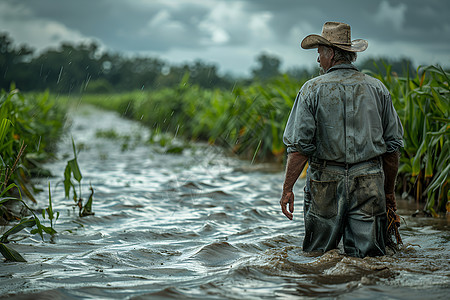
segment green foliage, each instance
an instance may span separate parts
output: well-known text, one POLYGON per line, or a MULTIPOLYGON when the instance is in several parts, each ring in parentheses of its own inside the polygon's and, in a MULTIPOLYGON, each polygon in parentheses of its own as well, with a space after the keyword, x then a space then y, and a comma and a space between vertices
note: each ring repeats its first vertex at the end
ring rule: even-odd
POLYGON ((1 176, 8 176, 8 180, 5 183, 4 177, 0 177, 2 183, 6 185, 11 182, 15 182, 30 199, 34 200, 31 190, 32 190, 27 180, 28 176, 38 176, 42 170, 39 166, 40 162, 51 157, 48 155, 53 151, 57 140, 58 140, 62 131, 65 117, 65 108, 57 104, 55 99, 50 99, 48 92, 38 96, 28 95, 26 97, 13 85, 10 92, 0 91, 0 172, 1 176), (17 154, 21 152, 22 154, 16 162, 17 154), (12 166, 16 167, 14 172, 11 172, 12 166))
MULTIPOLYGON (((36 227, 30 233, 38 233, 44 239, 43 232, 54 234, 53 222, 50 227, 42 225, 38 218, 22 198, 22 192, 31 200, 35 201, 33 194, 33 187, 28 180, 32 176, 37 176, 42 172, 39 163, 48 158, 48 154, 54 150, 54 146, 62 131, 65 115, 65 108, 56 104, 55 100, 49 98, 48 92, 38 96, 29 95, 26 97, 12 84, 10 92, 0 91, 0 206, 2 213, 1 218, 10 222, 20 219, 20 221, 4 233, 0 239, 0 251, 7 260, 22 262, 26 260, 17 252, 7 245, 9 236, 15 234, 28 227, 36 227), (18 201, 27 208, 32 217, 21 218, 10 214, 6 205, 13 201, 18 201)), ((51 205, 51 198, 49 204, 48 212, 53 216, 51 205)))
POLYGON ((89 82, 85 88, 85 92, 90 93, 110 93, 114 91, 114 88, 110 82, 103 78, 99 78, 101 79, 92 80, 89 82))
POLYGON ((256 68, 252 69, 253 78, 258 80, 262 80, 264 81, 279 76, 280 70, 281 61, 278 57, 270 55, 266 53, 263 53, 257 57, 258 65, 256 68))
POLYGON ((77 152, 75 143, 72 137, 72 144, 73 148, 74 158, 68 161, 64 173, 64 182, 65 196, 67 199, 70 198, 70 190, 72 189, 73 194, 73 198, 75 205, 79 207, 79 216, 82 217, 89 215, 93 215, 92 209, 92 205, 94 190, 90 186, 91 194, 86 204, 83 207, 83 200, 81 197, 81 184, 82 176, 78 162, 77 157, 77 152), (72 180, 73 177, 78 184, 78 193, 75 185, 72 180))
POLYGON ((5 244, 0 242, 0 251, 2 255, 7 259, 5 260, 16 262, 26 262, 26 261, 18 252, 11 248, 6 246, 5 244))
MULTIPOLYGON (((269 159, 282 160, 285 148, 281 138, 292 105, 299 88, 303 82, 299 82, 286 75, 278 77, 263 84, 255 83, 247 87, 236 87, 231 91, 226 92, 220 89, 208 90, 198 86, 189 84, 189 76, 187 72, 176 89, 164 89, 151 93, 139 91, 125 94, 109 95, 84 96, 82 101, 108 109, 112 109, 129 118, 138 120, 152 129, 151 141, 164 147, 169 144, 168 140, 178 136, 192 141, 199 140, 226 147, 236 154, 257 160, 265 160, 269 159), (169 132, 173 137, 168 137, 169 132)), ((181 150, 179 145, 173 145, 167 148, 167 152, 177 152, 181 150)))
POLYGON ((5 71, 0 78, 0 88, 7 88, 14 82, 23 89, 27 91, 39 91, 50 89, 55 92, 71 94, 116 92, 140 89, 152 89, 177 85, 186 72, 191 73, 191 80, 203 88, 218 87, 230 87, 234 81, 226 76, 219 76, 217 66, 199 61, 177 65, 170 65, 158 58, 144 57, 127 57, 123 55, 99 51, 99 46, 95 43, 83 43, 77 44, 63 43, 56 48, 46 50, 38 55, 33 55, 33 50, 26 46, 15 46, 7 33, 0 32, 0 69, 5 71))
POLYGON ((378 58, 368 58, 364 60, 360 63, 356 63, 357 67, 364 72, 371 72, 375 74, 380 74, 384 72, 384 69, 389 68, 391 73, 399 76, 416 76, 416 71, 411 60, 405 57, 397 59, 393 59, 385 57, 380 57, 378 58))
POLYGON ((49 193, 48 194, 49 204, 47 208, 42 210, 42 216, 44 220, 47 213, 48 218, 50 221, 50 226, 46 232, 52 235, 58 232, 54 229, 54 225, 56 224, 56 221, 59 217, 59 212, 56 212, 56 216, 53 211, 53 210, 51 194, 50 185, 50 181, 48 184, 49 193))
POLYGON ((65 197, 68 198, 70 197, 70 190, 72 187, 73 195, 73 199, 77 204, 78 202, 78 197, 75 185, 72 181, 72 176, 78 183, 79 193, 81 196, 81 185, 82 175, 78 164, 77 157, 76 147, 73 138, 72 139, 72 144, 73 148, 74 158, 68 161, 64 172, 64 181, 65 197))
POLYGON ((20 220, 18 224, 14 225, 8 230, 0 237, 0 252, 6 259, 10 261, 21 262, 27 262, 18 252, 11 248, 6 245, 8 242, 8 237, 11 235, 19 232, 25 228, 30 227, 36 226, 37 227, 30 232, 33 233, 38 233, 41 237, 43 241, 43 232, 51 233, 52 234, 54 230, 53 228, 42 225, 38 218, 35 214, 33 210, 23 201, 19 189, 19 198, 13 197, 4 197, 4 195, 14 188, 18 188, 15 184, 11 184, 5 188, 0 191, 0 206, 9 201, 17 201, 21 202, 24 207, 32 214, 33 218, 24 218, 20 220))
POLYGON ((33 218, 27 218, 20 220, 20 222, 14 226, 4 233, 0 239, 1 244, 2 243, 6 243, 9 236, 10 235, 20 232, 23 229, 27 227, 32 227, 36 225, 36 220, 33 218))
POLYGON ((390 90, 394 105, 401 119, 404 129, 404 140, 405 146, 403 150, 399 172, 400 186, 404 190, 414 195, 417 201, 426 201, 425 210, 436 216, 438 212, 445 212, 448 201, 449 188, 448 184, 450 168, 450 144, 449 140, 450 128, 449 120, 450 102, 449 73, 438 66, 419 67, 415 75, 412 79, 408 73, 406 77, 400 77, 392 75, 390 66, 385 66, 386 72, 384 76, 380 74, 376 75, 390 90))
MULTIPOLYGON (((13 183, 5 187, 3 183, 0 192, 0 206, 10 201, 20 201, 25 208, 31 213, 32 217, 21 218, 19 222, 6 231, 0 238, 0 252, 8 261, 21 262, 26 262, 26 260, 16 251, 7 245, 9 236, 15 234, 28 227, 36 227, 29 232, 33 234, 38 233, 44 241, 44 232, 48 234, 53 235, 57 233, 54 227, 59 217, 59 212, 54 213, 53 208, 50 183, 48 183, 48 187, 49 191, 48 196, 48 207, 42 210, 42 219, 48 218, 50 222, 50 226, 46 226, 42 224, 37 216, 31 208, 22 199, 20 190, 16 184, 13 183), (18 190, 19 197, 4 196, 14 189, 18 190)), ((89 215, 93 215, 92 208, 93 196, 94 190, 90 186, 91 194, 85 206, 83 207, 81 198, 78 199, 77 204, 80 208, 80 217, 89 215)), ((81 182, 81 176, 76 158, 76 151, 75 144, 72 140, 75 157, 75 159, 69 161, 68 164, 70 172, 78 182, 81 182)), ((23 153, 21 152, 16 160, 18 160, 23 153)), ((7 181, 7 176, 3 178, 7 181)), ((71 187, 75 188, 72 183, 71 187)))
MULTIPOLYGON (((92 206, 94 190, 91 185, 90 188, 91 193, 86 204, 85 204, 80 212, 80 217, 82 217, 95 214, 92 210, 92 206)), ((82 202, 80 202, 80 207, 82 206, 82 202)))
POLYGON ((114 140, 119 143, 120 141, 121 145, 121 150, 124 151, 129 150, 127 149, 133 148, 137 145, 142 142, 141 134, 137 133, 134 135, 125 134, 121 134, 116 131, 113 129, 109 129, 107 130, 97 130, 95 135, 97 138, 101 138, 105 139, 114 140))

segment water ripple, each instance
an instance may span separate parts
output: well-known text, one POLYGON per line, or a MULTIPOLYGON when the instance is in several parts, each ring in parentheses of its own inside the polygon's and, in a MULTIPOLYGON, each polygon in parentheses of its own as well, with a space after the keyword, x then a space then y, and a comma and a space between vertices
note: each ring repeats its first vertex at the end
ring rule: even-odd
MULTIPOLYGON (((45 236, 45 241, 24 231, 14 239, 10 246, 23 254, 29 263, 0 263, 0 298, 21 299, 27 298, 88 299, 151 299, 155 298, 210 299, 295 299, 305 297, 351 297, 365 299, 378 298, 415 299, 432 297, 444 299, 450 291, 448 222, 406 217, 407 224, 400 227, 406 247, 398 253, 376 258, 355 259, 342 255, 342 247, 320 256, 303 253, 301 247, 304 231, 302 216, 302 180, 296 186, 296 207, 294 221, 287 220, 280 212, 278 203, 283 181, 283 168, 278 165, 255 165, 226 156, 213 147, 198 146, 185 150, 181 155, 165 154, 154 147, 141 143, 122 151, 119 142, 96 137, 96 131, 113 129, 122 134, 148 136, 148 130, 130 121, 121 119, 115 114, 80 107, 73 119, 71 134, 78 145, 83 146, 78 158, 83 176, 82 190, 87 191, 91 183, 95 190, 93 208, 96 215, 80 218, 72 200, 65 198, 61 180, 67 157, 73 154, 70 135, 61 145, 58 155, 61 159, 47 165, 56 178, 51 178, 54 210, 61 213, 55 227, 58 232, 54 237, 45 236)), ((47 203, 46 194, 38 194, 39 212, 47 203)), ((400 210, 401 215, 408 216, 408 210, 400 210)), ((45 190, 48 182, 38 183, 45 190)))

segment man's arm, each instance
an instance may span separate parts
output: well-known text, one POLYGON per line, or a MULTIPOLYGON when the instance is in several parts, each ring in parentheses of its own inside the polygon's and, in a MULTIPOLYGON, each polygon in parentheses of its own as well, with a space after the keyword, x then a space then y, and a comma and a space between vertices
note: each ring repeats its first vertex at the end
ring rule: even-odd
POLYGON ((291 220, 293 219, 294 204, 294 200, 293 187, 300 175, 308 159, 307 156, 303 155, 298 152, 295 152, 288 154, 287 164, 286 168, 285 179, 283 186, 283 190, 280 202, 281 208, 284 215, 291 220), (287 209, 287 204, 289 204, 289 212, 287 209))
POLYGON ((382 157, 383 161, 383 167, 385 178, 384 188, 386 199, 386 207, 392 209, 395 213, 396 209, 395 190, 396 179, 399 165, 399 159, 400 153, 397 151, 389 153, 385 153, 382 157))
POLYGON ((385 176, 385 182, 384 186, 386 203, 386 209, 388 222, 387 233, 387 243, 395 245, 392 239, 392 235, 394 235, 397 242, 396 246, 402 244, 402 240, 397 227, 400 227, 400 217, 396 214, 397 206, 396 208, 395 192, 395 188, 396 178, 398 170, 399 164, 399 159, 400 155, 399 151, 395 151, 390 153, 386 153, 382 155, 383 163, 383 168, 385 176))

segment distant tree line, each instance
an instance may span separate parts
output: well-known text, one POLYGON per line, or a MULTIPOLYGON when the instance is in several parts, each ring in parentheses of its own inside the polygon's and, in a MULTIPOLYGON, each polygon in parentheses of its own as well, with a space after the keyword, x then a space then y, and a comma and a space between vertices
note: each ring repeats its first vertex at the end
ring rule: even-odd
MULTIPOLYGON (((252 69, 250 78, 238 78, 231 75, 219 75, 218 66, 198 60, 180 65, 169 64, 161 59, 141 56, 129 57, 120 54, 100 51, 97 43, 79 44, 63 43, 56 49, 49 49, 39 54, 27 45, 15 45, 8 33, 2 32, 0 36, 0 88, 7 90, 13 82, 23 91, 38 91, 48 89, 54 92, 69 93, 89 92, 98 93, 119 92, 140 89, 155 89, 174 86, 179 84, 185 74, 189 72, 189 82, 205 88, 231 88, 238 82, 244 84, 254 81, 266 81, 283 73, 280 69, 282 62, 280 58, 263 52, 256 58, 257 66, 252 69)), ((406 59, 397 60, 368 59, 357 67, 378 72, 374 62, 384 71, 382 60, 392 66, 391 71, 401 74, 408 69, 414 70, 410 60, 406 59)), ((305 68, 293 67, 284 72, 294 78, 300 79, 318 74, 315 70, 309 70, 305 68)))

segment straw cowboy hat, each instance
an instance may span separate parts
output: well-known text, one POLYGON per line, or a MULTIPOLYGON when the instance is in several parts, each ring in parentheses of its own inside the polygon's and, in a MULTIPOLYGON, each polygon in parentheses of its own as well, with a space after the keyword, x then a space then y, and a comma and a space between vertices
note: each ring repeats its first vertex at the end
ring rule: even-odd
POLYGON ((351 30, 349 25, 344 23, 336 22, 326 22, 323 26, 321 35, 312 34, 307 36, 302 40, 301 45, 302 49, 309 49, 318 48, 319 45, 332 46, 348 51, 353 52, 361 52, 367 49, 368 45, 367 41, 362 39, 358 39, 351 41, 351 30))

